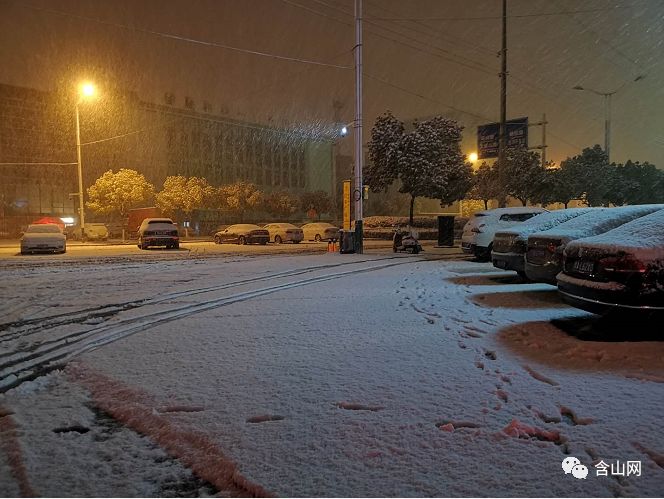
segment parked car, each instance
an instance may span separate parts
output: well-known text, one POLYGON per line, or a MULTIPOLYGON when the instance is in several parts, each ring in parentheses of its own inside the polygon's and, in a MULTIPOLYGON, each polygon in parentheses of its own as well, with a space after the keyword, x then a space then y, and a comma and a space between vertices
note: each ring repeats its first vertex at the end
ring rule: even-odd
POLYGON ((305 240, 313 240, 317 242, 325 240, 338 239, 339 235, 339 228, 329 223, 321 222, 315 222, 303 225, 302 228, 305 240))
POLYGON ((43 252, 66 253, 66 237, 62 232, 59 226, 54 224, 41 223, 43 224, 31 224, 27 227, 20 240, 20 250, 21 254, 43 252))
POLYGON ((525 278, 525 264, 524 259, 527 248, 527 239, 530 234, 547 230, 567 221, 590 212, 594 208, 572 208, 543 213, 538 215, 518 226, 511 229, 496 232, 493 241, 493 248, 491 252, 491 261, 495 267, 506 270, 513 270, 525 278))
POLYGON ((175 249, 179 248, 179 243, 178 228, 170 218, 145 218, 142 222, 138 229, 138 247, 141 249, 147 249, 152 246, 163 246, 175 249))
POLYGON ((219 244, 230 242, 234 242, 241 245, 255 243, 266 245, 270 238, 269 231, 253 224, 236 224, 214 234, 214 243, 219 244))
MULTIPOLYGON (((99 240, 104 241, 108 240, 109 232, 105 224, 101 223, 85 223, 85 239, 93 241, 99 240)), ((67 234, 68 239, 81 239, 80 227, 76 226, 68 227, 67 234)))
POLYGON ((635 205, 593 210, 592 212, 579 216, 548 230, 532 234, 528 237, 525 261, 525 270, 527 278, 533 281, 556 284, 556 275, 563 269, 563 253, 566 246, 571 241, 604 233, 640 217, 644 216, 664 208, 664 205, 635 205))
POLYGON ((461 246, 463 253, 472 254, 477 258, 481 260, 490 260, 493 239, 496 232, 502 230, 512 227, 528 220, 541 213, 548 212, 544 209, 535 207, 513 207, 509 208, 501 208, 477 212, 470 218, 463 228, 461 246))
POLYGON ((269 236, 270 240, 277 244, 284 242, 300 243, 303 240, 304 236, 303 230, 290 223, 271 223, 264 226, 269 232, 269 236))
POLYGON ((659 210, 648 215, 641 217, 602 234, 573 241, 568 244, 564 252, 563 270, 557 277, 558 288, 565 302, 581 309, 596 313, 602 314, 615 310, 634 312, 640 315, 662 318, 664 314, 664 210, 659 210))

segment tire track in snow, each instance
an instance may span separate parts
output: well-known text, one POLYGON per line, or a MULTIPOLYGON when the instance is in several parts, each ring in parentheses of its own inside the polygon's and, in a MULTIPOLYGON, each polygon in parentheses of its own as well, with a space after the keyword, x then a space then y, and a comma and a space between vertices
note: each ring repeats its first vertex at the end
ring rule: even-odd
MULTIPOLYGON (((61 368, 73 358, 86 352, 128 336, 155 326, 219 307, 229 305, 281 291, 341 278, 346 276, 379 270, 396 266, 414 263, 419 260, 402 257, 387 258, 345 263, 340 265, 350 265, 354 263, 378 262, 395 259, 403 260, 313 277, 296 281, 242 292, 228 296, 213 298, 192 304, 177 305, 166 310, 162 310, 120 320, 113 324, 104 324, 85 331, 75 333, 41 344, 34 349, 26 352, 24 356, 19 356, 0 364, 0 394, 23 383, 41 376, 53 370, 61 368)), ((179 292, 178 297, 225 289, 232 286, 225 284, 213 290, 196 290, 188 292, 179 292)), ((293 275, 301 274, 314 271, 297 270, 293 275)), ((255 279, 260 282, 269 278, 255 279)))
POLYGON ((226 289, 252 283, 299 275, 316 271, 368 262, 406 258, 405 257, 395 257, 377 258, 348 262, 307 267, 283 271, 264 276, 259 276, 207 287, 168 293, 157 297, 111 304, 52 315, 45 317, 37 317, 0 324, 0 343, 10 341, 62 325, 76 322, 81 323, 89 320, 116 314, 123 311, 146 305, 151 305, 178 298, 184 297, 226 289), (24 326, 34 326, 6 334, 1 333, 10 328, 20 328, 24 326))

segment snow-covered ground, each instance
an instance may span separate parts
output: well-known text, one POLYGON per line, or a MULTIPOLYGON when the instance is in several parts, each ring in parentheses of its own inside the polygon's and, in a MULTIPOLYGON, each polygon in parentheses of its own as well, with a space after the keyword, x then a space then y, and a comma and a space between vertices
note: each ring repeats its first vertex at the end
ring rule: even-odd
POLYGON ((279 495, 312 496, 661 496, 664 491, 664 343, 657 335, 661 325, 623 327, 562 305, 553 286, 521 283, 513 273, 496 271, 489 263, 426 260, 411 256, 329 254, 150 261, 127 261, 30 267, 10 266, 0 269, 0 387, 16 386, 0 396, 0 495, 93 496, 279 495), (642 461, 641 476, 596 476, 595 463, 642 461), (563 472, 561 460, 573 455, 590 469, 586 480, 563 472))

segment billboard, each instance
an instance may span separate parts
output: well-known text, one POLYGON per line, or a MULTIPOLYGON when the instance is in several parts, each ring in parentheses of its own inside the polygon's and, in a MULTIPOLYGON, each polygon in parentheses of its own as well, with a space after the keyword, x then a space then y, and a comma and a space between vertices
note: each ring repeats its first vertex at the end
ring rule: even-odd
MULTIPOLYGON (((498 157, 499 129, 499 123, 492 123, 484 125, 478 126, 478 133, 477 137, 478 143, 478 159, 482 159, 498 157)), ((506 121, 506 146, 528 147, 528 118, 524 117, 506 121)))

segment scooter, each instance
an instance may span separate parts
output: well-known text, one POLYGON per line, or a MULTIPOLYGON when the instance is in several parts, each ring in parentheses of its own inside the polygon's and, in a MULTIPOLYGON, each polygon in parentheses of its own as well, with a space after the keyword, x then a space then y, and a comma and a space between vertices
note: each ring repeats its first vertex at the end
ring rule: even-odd
POLYGON ((414 254, 417 254, 423 250, 414 233, 410 230, 403 230, 400 228, 396 228, 393 238, 393 252, 406 252, 414 254))

